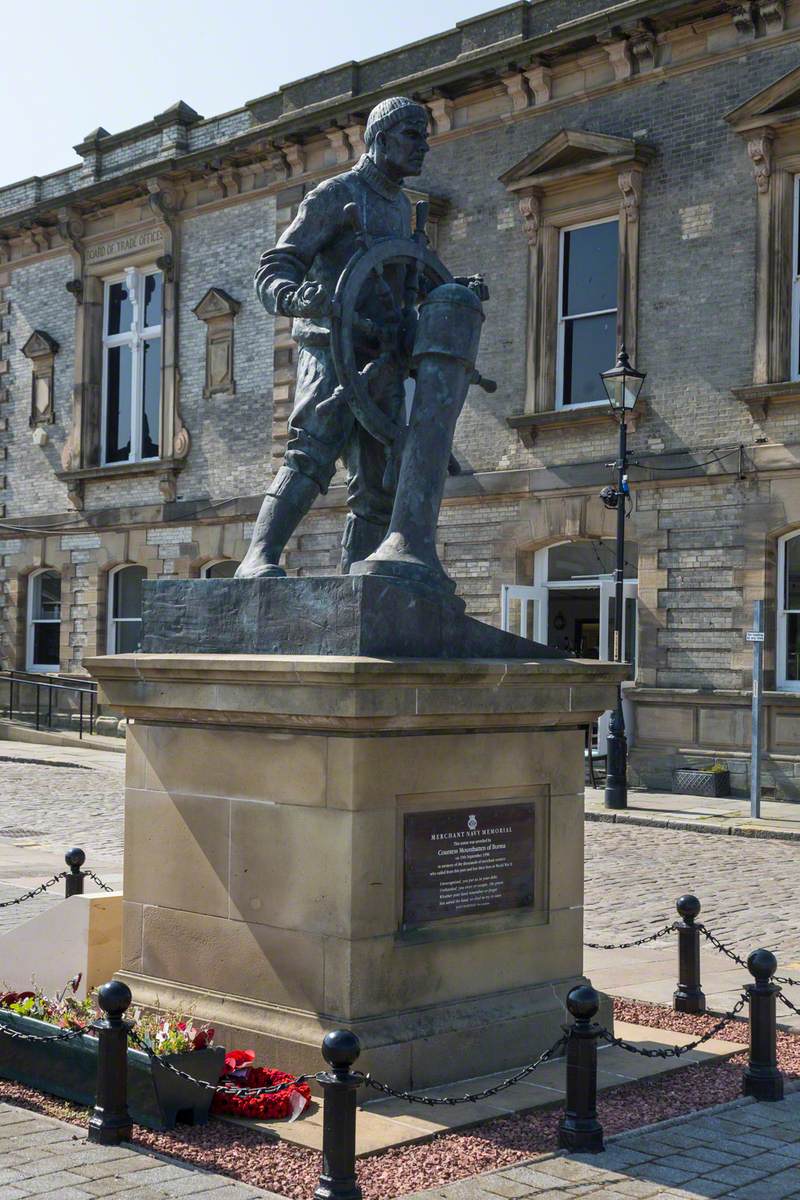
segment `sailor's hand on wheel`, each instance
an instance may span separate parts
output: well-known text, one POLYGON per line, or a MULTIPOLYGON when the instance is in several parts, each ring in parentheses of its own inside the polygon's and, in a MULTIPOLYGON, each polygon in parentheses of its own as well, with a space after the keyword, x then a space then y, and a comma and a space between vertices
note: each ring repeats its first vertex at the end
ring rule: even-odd
POLYGON ((331 300, 327 290, 323 284, 311 282, 306 282, 293 291, 281 304, 285 315, 300 318, 320 318, 327 317, 331 310, 331 300))

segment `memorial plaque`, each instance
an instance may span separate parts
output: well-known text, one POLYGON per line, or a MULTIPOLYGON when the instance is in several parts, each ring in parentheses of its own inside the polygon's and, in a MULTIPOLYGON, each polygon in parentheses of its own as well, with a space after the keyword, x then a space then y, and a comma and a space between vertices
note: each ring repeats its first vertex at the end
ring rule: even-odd
POLYGON ((531 802, 407 813, 404 822, 404 887, 403 926, 413 926, 441 919, 530 907, 534 904, 534 806, 531 802))

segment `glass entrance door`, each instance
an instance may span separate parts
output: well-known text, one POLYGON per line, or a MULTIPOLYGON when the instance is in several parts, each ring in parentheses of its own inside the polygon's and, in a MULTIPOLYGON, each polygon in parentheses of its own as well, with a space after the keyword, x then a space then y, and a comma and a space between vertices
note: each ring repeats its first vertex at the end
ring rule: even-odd
MULTIPOLYGON (((534 559, 534 585, 504 585, 501 589, 501 617, 503 629, 566 651, 571 656, 609 661, 614 657, 615 610, 613 572, 615 549, 613 539, 563 543, 537 552, 534 559)), ((639 549, 635 542, 626 544, 625 580, 623 586, 623 656, 626 662, 636 663, 637 591, 636 570, 639 549)), ((600 717, 593 735, 594 753, 603 756, 606 752, 610 711, 600 717)), ((626 728, 631 729, 630 704, 623 702, 626 728)))

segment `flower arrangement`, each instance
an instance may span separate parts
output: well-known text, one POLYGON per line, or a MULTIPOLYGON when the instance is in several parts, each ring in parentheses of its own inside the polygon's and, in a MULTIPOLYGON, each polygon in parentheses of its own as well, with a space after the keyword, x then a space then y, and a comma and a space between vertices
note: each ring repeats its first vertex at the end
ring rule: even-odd
MULTIPOLYGON (((38 988, 25 991, 0 993, 0 1009, 49 1023, 65 1029, 85 1028, 102 1015, 97 1007, 93 996, 79 1001, 75 995, 83 977, 79 974, 69 981, 61 991, 51 998, 38 988)), ((174 1013, 160 1015, 135 1008, 132 1015, 137 1033, 152 1051, 160 1056, 202 1049, 213 1046, 215 1030, 174 1013)))
POLYGON ((311 1102, 310 1087, 305 1083, 297 1083, 295 1076, 270 1068, 253 1066, 255 1055, 252 1050, 234 1050, 227 1053, 221 1082, 242 1088, 270 1087, 282 1082, 291 1085, 277 1092, 258 1096, 239 1096, 224 1092, 215 1093, 211 1111, 213 1115, 226 1115, 249 1119, 275 1120, 280 1119, 296 1120, 305 1110, 311 1102))
POLYGON ((132 1014, 138 1036, 155 1054, 161 1056, 199 1050, 210 1047, 214 1044, 215 1029, 208 1026, 197 1025, 175 1013, 161 1015, 135 1008, 132 1014))
POLYGON ((63 989, 51 999, 40 989, 18 992, 6 992, 0 996, 0 1007, 20 1015, 33 1018, 66 1029, 82 1028, 94 1020, 97 1014, 92 999, 78 1000, 75 996, 81 981, 82 975, 78 974, 65 985, 63 989))

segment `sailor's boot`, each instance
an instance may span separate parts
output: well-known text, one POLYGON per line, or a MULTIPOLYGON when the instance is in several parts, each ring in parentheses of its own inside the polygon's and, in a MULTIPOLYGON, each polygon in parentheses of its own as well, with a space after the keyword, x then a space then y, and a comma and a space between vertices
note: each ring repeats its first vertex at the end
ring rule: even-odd
POLYGON ((366 558, 375 551, 382 542, 387 531, 388 524, 377 524, 351 512, 347 516, 341 545, 342 549, 340 566, 341 574, 348 574, 352 563, 366 558))
POLYGON ((320 491, 318 484, 308 476, 284 466, 279 470, 264 498, 246 556, 236 571, 236 578, 252 578, 285 576, 285 571, 278 565, 285 546, 300 521, 310 508, 320 491))

